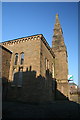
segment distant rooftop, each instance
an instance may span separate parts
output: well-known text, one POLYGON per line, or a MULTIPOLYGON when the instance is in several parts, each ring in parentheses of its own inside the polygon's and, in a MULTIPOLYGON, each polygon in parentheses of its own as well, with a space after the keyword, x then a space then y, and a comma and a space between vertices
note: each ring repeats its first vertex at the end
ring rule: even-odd
POLYGON ((73 85, 78 86, 73 82, 71 83, 69 83, 69 85, 73 85))

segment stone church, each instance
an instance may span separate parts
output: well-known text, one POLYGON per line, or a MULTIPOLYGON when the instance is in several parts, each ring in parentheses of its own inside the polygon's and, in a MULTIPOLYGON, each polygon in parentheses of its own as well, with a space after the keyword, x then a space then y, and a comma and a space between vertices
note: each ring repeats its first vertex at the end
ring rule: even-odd
POLYGON ((7 99, 25 101, 32 102, 41 101, 39 102, 51 101, 55 100, 63 96, 68 97, 68 63, 67 59, 68 55, 67 54, 67 50, 64 42, 63 33, 59 20, 58 14, 56 14, 56 22, 54 26, 54 33, 52 41, 52 46, 51 48, 42 34, 35 35, 8 41, 1 43, 2 49, 2 73, 2 81, 6 81, 3 79, 5 78, 7 82, 7 84, 6 91, 4 86, 6 86, 4 83, 3 85, 3 95, 5 90, 7 99), (6 76, 7 70, 8 72, 7 78, 6 76), (8 65, 8 67, 4 67, 8 65), (6 56, 9 55, 9 57, 6 56))

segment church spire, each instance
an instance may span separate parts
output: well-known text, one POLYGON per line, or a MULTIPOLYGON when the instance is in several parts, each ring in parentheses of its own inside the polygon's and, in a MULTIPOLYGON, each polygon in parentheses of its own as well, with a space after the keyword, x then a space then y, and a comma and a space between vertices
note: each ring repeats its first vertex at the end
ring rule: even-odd
POLYGON ((56 14, 56 19, 54 27, 54 32, 52 44, 52 49, 55 55, 55 66, 54 77, 56 78, 57 86, 57 90, 63 93, 62 94, 67 97, 68 95, 68 82, 67 78, 68 74, 68 66, 67 55, 67 51, 64 41, 62 29, 60 23, 58 14, 56 14))
POLYGON ((54 50, 59 50, 59 47, 61 49, 62 48, 63 49, 63 47, 65 48, 65 44, 64 44, 63 31, 62 31, 61 25, 60 26, 59 15, 58 14, 56 14, 56 21, 55 20, 54 31, 53 32, 54 32, 54 35, 53 35, 52 47, 54 50), (62 47, 62 46, 64 46, 62 47))
POLYGON ((63 34, 62 30, 59 19, 59 15, 57 13, 56 15, 56 22, 54 26, 54 35, 59 35, 57 34, 62 35, 63 34))
POLYGON ((57 13, 56 15, 56 24, 60 24, 59 19, 59 15, 57 13))

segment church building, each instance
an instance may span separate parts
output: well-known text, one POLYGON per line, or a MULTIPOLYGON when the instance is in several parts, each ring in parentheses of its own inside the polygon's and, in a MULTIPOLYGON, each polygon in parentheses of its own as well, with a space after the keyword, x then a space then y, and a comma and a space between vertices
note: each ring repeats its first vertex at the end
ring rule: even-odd
MULTIPOLYGON (((55 99, 60 97, 60 93, 61 94, 67 98, 68 96, 68 63, 67 56, 68 58, 67 51, 64 41, 63 34, 59 19, 58 14, 56 14, 56 22, 54 26, 54 33, 52 41, 52 47, 50 47, 48 43, 42 34, 35 35, 22 38, 19 38, 14 40, 6 41, 2 43, 2 46, 7 49, 11 52, 11 56, 9 59, 10 63, 9 72, 9 77, 7 78, 8 82, 7 99, 11 99, 16 100, 33 102, 40 101, 40 102, 51 101, 55 100, 55 99)), ((1 76, 3 76, 2 81, 4 77, 4 74, 1 76)), ((3 59, 2 63, 4 61, 3 59)))

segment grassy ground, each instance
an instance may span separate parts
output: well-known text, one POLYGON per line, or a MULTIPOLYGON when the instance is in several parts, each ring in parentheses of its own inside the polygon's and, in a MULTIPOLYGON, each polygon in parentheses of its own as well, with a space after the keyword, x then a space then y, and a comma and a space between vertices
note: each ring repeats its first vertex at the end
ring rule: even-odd
POLYGON ((8 119, 11 118, 9 119, 15 118, 13 119, 18 118, 16 119, 21 118, 38 118, 36 119, 41 118, 79 118, 80 116, 79 117, 80 113, 80 104, 74 103, 76 102, 64 101, 55 101, 57 102, 49 103, 29 103, 13 102, 3 102, 3 109, 2 113, 3 119, 8 118, 8 119))

